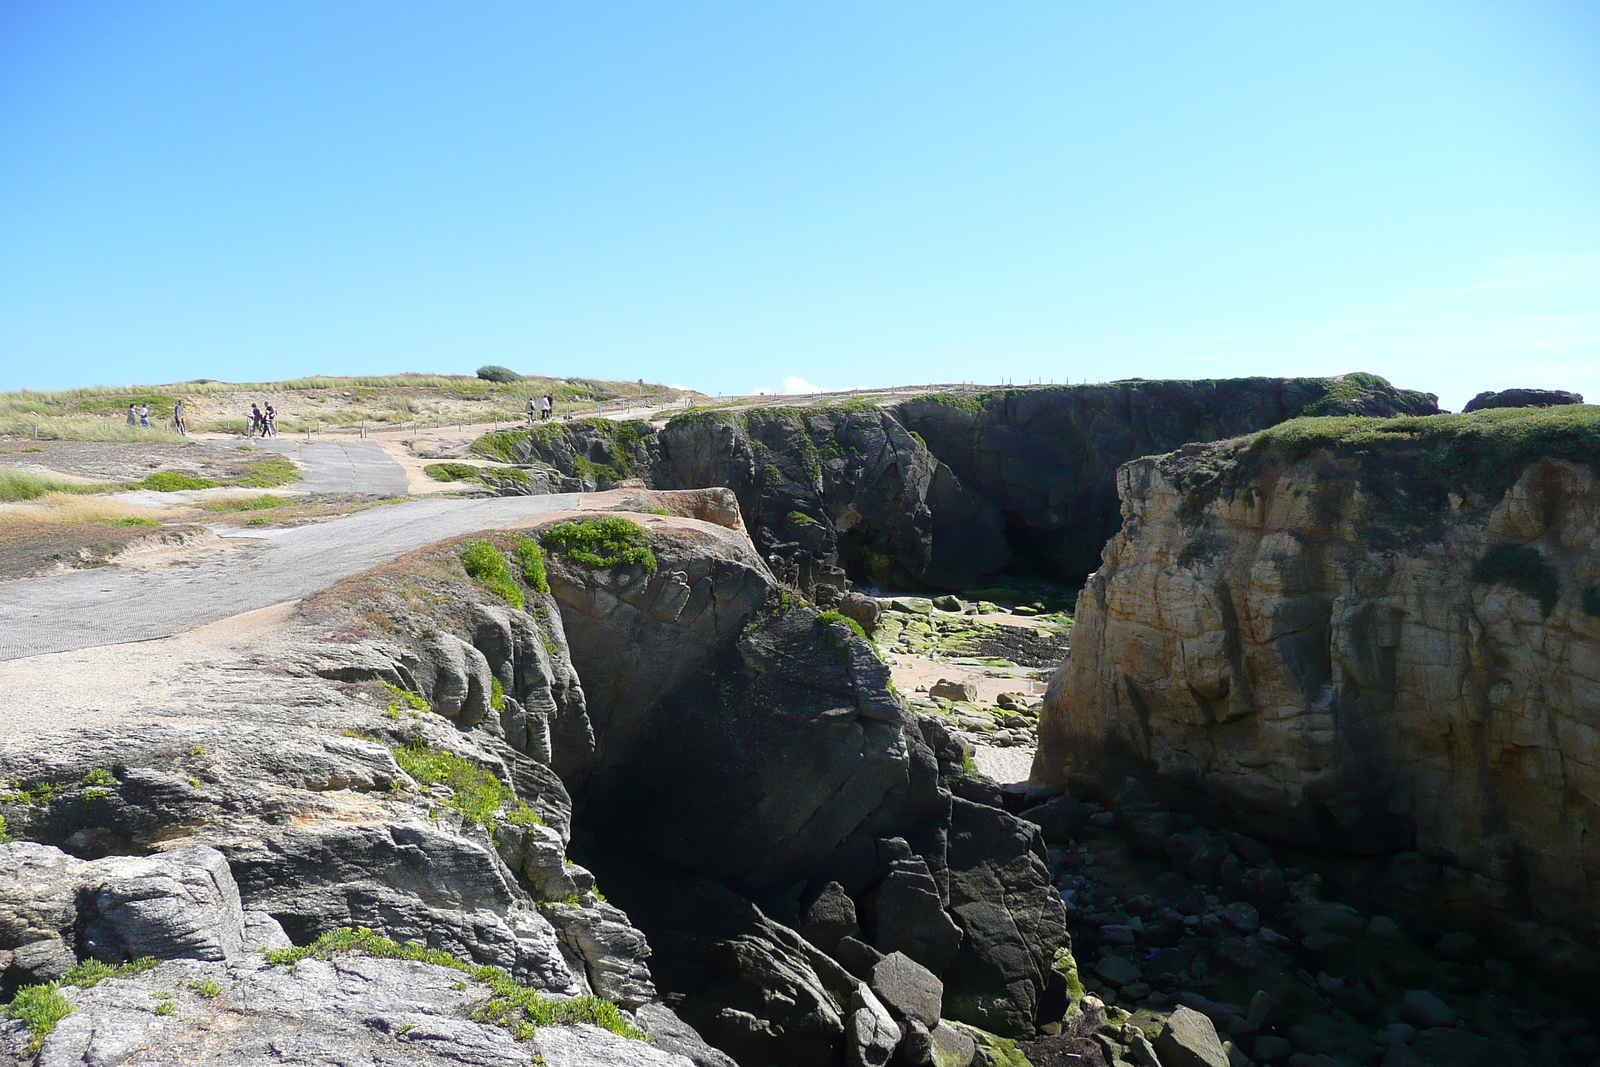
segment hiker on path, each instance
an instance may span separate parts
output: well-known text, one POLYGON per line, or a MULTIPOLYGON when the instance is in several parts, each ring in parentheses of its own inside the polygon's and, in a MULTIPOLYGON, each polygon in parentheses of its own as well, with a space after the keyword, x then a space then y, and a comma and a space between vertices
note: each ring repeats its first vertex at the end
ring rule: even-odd
POLYGON ((527 399, 525 406, 525 412, 528 423, 531 425, 535 422, 535 399, 530 395, 527 399))
POLYGON ((252 404, 247 426, 247 437, 253 437, 259 429, 261 437, 265 437, 265 418, 258 405, 252 404))
POLYGON ((129 403, 126 421, 127 426, 132 427, 137 426, 137 412, 135 403, 129 403))
POLYGON ((265 407, 263 415, 263 437, 273 436, 277 436, 276 425, 275 427, 276 411, 269 402, 265 407))
POLYGON ((138 414, 139 422, 142 428, 148 429, 152 427, 149 420, 149 410, 148 403, 140 406, 138 414))
POLYGON ((179 434, 187 437, 187 426, 184 408, 184 404, 182 400, 175 401, 173 416, 173 421, 174 427, 179 434))
POLYGON ((553 394, 546 394, 541 403, 541 420, 548 420, 551 416, 553 412, 553 394))

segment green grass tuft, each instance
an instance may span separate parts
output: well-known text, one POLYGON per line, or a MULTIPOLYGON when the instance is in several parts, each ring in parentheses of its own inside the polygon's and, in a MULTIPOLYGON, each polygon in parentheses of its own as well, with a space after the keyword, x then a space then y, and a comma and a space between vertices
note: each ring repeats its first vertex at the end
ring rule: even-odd
POLYGON ((92 494, 123 488, 116 484, 81 485, 8 468, 0 468, 0 502, 16 502, 36 499, 48 493, 92 494))
POLYGON ((425 699, 414 693, 389 683, 384 683, 393 696, 386 710, 390 718, 398 719, 402 705, 408 706, 415 711, 425 713, 431 712, 431 708, 425 699))
POLYGON ((300 471, 292 461, 280 456, 275 456, 253 464, 247 474, 232 480, 229 485, 252 488, 272 488, 284 485, 300 479, 300 471))
POLYGON ((107 770, 103 768, 95 768, 86 773, 81 780, 83 785, 90 786, 108 786, 116 784, 114 776, 107 770))
POLYGON ((6 1015, 23 1023, 30 1034, 28 1049, 29 1055, 36 1055, 40 1050, 46 1037, 53 1031, 58 1023, 72 1014, 75 1010, 54 983, 25 986, 19 989, 11 1003, 5 1007, 6 1015))
POLYGON ((159 492, 170 492, 216 488, 221 484, 212 479, 197 477, 175 471, 158 471, 150 474, 142 482, 138 483, 138 488, 159 492))
POLYGON ((541 593, 549 593, 543 548, 536 541, 525 536, 513 534, 512 539, 514 546, 513 555, 525 583, 531 588, 541 593))
POLYGON ((207 999, 215 999, 222 991, 221 987, 209 977, 202 980, 187 982, 190 989, 200 996, 207 999))
POLYGON ((460 557, 467 574, 479 582, 488 590, 519 609, 524 606, 525 600, 523 592, 512 577, 503 553, 490 541, 480 538, 468 541, 463 548, 460 557))
POLYGON ((159 961, 153 957, 142 957, 128 963, 113 966, 94 959, 83 960, 70 969, 62 979, 60 984, 84 988, 91 988, 100 982, 109 979, 129 977, 155 967, 159 961))
POLYGON ((646 1036, 628 1022, 616 1005, 590 995, 564 999, 551 998, 514 980, 500 968, 467 963, 443 951, 431 949, 415 941, 402 944, 364 928, 340 928, 324 934, 309 946, 269 951, 264 954, 269 965, 292 965, 308 958, 328 959, 338 953, 357 952, 378 958, 417 961, 458 970, 488 987, 491 996, 473 1009, 473 1019, 502 1027, 519 1040, 529 1040, 541 1026, 587 1023, 601 1027, 626 1038, 647 1040, 646 1036))
POLYGON ((245 498, 227 498, 208 501, 202 505, 205 510, 223 512, 262 510, 288 506, 296 502, 289 498, 268 494, 263 494, 258 496, 245 498))
POLYGON ((1547 563, 1536 549, 1524 545, 1503 544, 1492 547, 1473 567, 1473 580, 1480 583, 1509 585, 1539 600, 1544 614, 1548 616, 1559 598, 1559 580, 1555 569, 1547 563))
POLYGON ((544 547, 560 554, 573 562, 595 568, 607 568, 618 565, 641 566, 648 574, 656 569, 657 561, 649 546, 647 531, 639 524, 617 515, 559 523, 544 532, 541 537, 544 547))
POLYGON ((866 640, 866 635, 860 624, 855 620, 836 611, 830 610, 819 614, 814 622, 820 627, 826 627, 836 622, 842 622, 859 638, 866 640))
POLYGON ((446 803, 449 807, 492 832, 501 808, 516 799, 512 790, 484 768, 450 752, 430 746, 418 739, 391 749, 399 766, 424 789, 440 784, 448 786, 454 794, 446 803))
POLYGON ((491 692, 490 703, 493 710, 500 712, 505 712, 505 694, 503 685, 498 677, 493 677, 491 681, 491 692))
POLYGON ((110 518, 102 520, 110 525, 129 527, 158 527, 162 524, 157 520, 138 517, 123 517, 121 518, 110 518))

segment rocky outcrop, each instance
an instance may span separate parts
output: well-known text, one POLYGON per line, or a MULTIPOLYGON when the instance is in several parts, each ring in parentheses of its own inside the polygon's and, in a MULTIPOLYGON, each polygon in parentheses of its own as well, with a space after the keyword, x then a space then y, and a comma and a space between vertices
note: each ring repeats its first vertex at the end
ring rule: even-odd
POLYGON ((1227 439, 1266 428, 1301 415, 1426 415, 1438 412, 1434 395, 1396 389, 1375 375, 1353 374, 1334 378, 1253 378, 1197 381, 1125 381, 1099 385, 1039 387, 917 397, 897 404, 894 409, 903 426, 916 433, 964 486, 984 498, 1004 516, 1014 552, 1027 563, 1046 568, 1060 578, 1076 582, 1096 567, 1102 546, 1120 527, 1116 474, 1119 465, 1142 456, 1168 452, 1186 443, 1227 439))
POLYGON ((1544 407, 1583 404, 1582 394, 1559 390, 1535 389, 1509 389, 1501 391, 1484 391, 1474 396, 1463 408, 1463 413, 1496 408, 1544 407))
POLYGON ((883 408, 861 401, 803 407, 758 406, 685 412, 658 431, 645 423, 585 419, 487 435, 474 446, 482 454, 529 467, 527 480, 499 485, 505 493, 539 493, 641 485, 665 489, 723 487, 733 490, 758 553, 776 575, 827 608, 853 579, 894 587, 975 588, 1015 558, 1075 583, 1087 573, 1119 521, 1114 480, 1117 465, 1140 456, 1259 430, 1299 415, 1389 415, 1437 413, 1435 396, 1396 389, 1375 375, 1353 374, 1335 378, 1144 382, 972 391, 921 396, 883 408))
POLYGON ((1181 812, 1344 859, 1323 870, 1348 890, 1408 914, 1427 913, 1446 927, 1488 933, 1501 952, 1570 976, 1595 974, 1600 861, 1587 843, 1600 785, 1586 757, 1600 704, 1600 460, 1594 408, 1412 419, 1291 424, 1261 436, 1132 462, 1118 472, 1125 521, 1080 599, 1072 652, 1047 694, 1033 781, 1107 799, 1134 773, 1181 812))
MULTIPOLYGON (((937 978, 950 975, 946 1014, 1021 1036, 1059 1017, 1067 1004, 1051 961, 1067 945, 1061 902, 1042 871, 1042 848, 1032 827, 997 809, 953 800, 947 782, 960 772, 961 752, 937 726, 908 711, 889 687, 888 669, 843 622, 829 622, 782 587, 740 531, 647 512, 628 516, 648 537, 653 563, 603 567, 557 552, 545 567, 596 731, 595 760, 567 778, 575 799, 584 861, 650 937, 652 968, 668 999, 720 1046, 752 1062, 810 1064, 842 1052, 868 1063, 888 1054, 879 1012, 858 993, 876 961, 900 951, 937 978), (796 929, 803 926, 827 945, 814 944, 796 929)), ((538 537, 581 516, 554 515, 533 530, 538 537)))
MULTIPOLYGON (((557 751, 579 766, 593 755, 593 736, 555 602, 532 585, 518 585, 524 607, 515 607, 464 575, 459 540, 432 547, 307 599, 273 645, 236 662, 202 664, 141 701, 133 725, 41 733, 0 743, 0 813, 16 843, 0 849, 0 982, 8 994, 25 985, 60 979, 84 957, 114 966, 139 956, 213 961, 220 969, 141 972, 113 996, 97 987, 70 994, 79 1012, 43 1041, 42 1062, 122 1062, 103 1034, 124 1033, 184 1049, 209 1040, 216 1060, 319 1062, 416 1039, 458 1062, 507 1062, 539 1051, 549 1063, 634 1062, 729 1067, 662 1003, 648 970, 649 943, 627 915, 594 892, 594 876, 567 858, 572 803, 553 765, 557 751), (464 988, 460 971, 489 966, 540 998, 597 998, 625 1012, 620 1018, 690 1058, 680 1060, 591 1027, 541 1029, 529 1050, 504 1029, 473 1021, 485 992, 436 997, 438 987, 464 988), (242 948, 262 936, 304 945, 341 928, 361 928, 450 957, 456 970, 418 976, 425 963, 386 961, 267 976, 242 948), (178 980, 209 979, 242 997, 243 1018, 220 1045, 203 1036, 214 1012, 164 1011, 152 994, 178 980)), ((489 534, 509 551, 517 542, 489 534)))

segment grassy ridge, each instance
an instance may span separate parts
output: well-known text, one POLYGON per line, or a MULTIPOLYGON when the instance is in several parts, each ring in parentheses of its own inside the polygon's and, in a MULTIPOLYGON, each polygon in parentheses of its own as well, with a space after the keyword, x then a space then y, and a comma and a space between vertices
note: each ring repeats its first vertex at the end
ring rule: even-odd
POLYGON ((1251 453, 1291 462, 1321 450, 1339 456, 1362 459, 1403 457, 1414 461, 1417 475, 1437 481, 1462 485, 1495 496, 1509 487, 1527 464, 1544 457, 1586 463, 1600 471, 1600 406, 1569 405, 1549 408, 1490 409, 1472 413, 1396 418, 1332 417, 1294 419, 1261 432, 1251 440, 1251 453))

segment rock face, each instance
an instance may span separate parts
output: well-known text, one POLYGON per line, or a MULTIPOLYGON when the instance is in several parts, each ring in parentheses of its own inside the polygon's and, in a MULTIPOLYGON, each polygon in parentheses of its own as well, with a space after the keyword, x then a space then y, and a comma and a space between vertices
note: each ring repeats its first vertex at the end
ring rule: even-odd
POLYGON ((1043 846, 1034 827, 998 809, 952 799, 948 783, 959 771, 960 752, 936 725, 909 712, 890 690, 887 667, 843 622, 828 623, 785 591, 739 533, 661 517, 636 516, 648 528, 656 567, 596 568, 555 555, 546 569, 586 691, 599 754, 592 768, 569 777, 590 863, 611 895, 651 936, 653 973, 690 1022, 742 1061, 803 1066, 837 1055, 879 1063, 893 1050, 881 1003, 858 995, 885 956, 925 968, 947 1015, 1023 1037, 1066 1009, 1063 981, 1049 966, 1067 942, 1062 902, 1044 874, 1043 846))
POLYGON ((175 666, 123 725, 6 737, 0 748, 0 812, 19 844, 0 848, 0 987, 59 981, 87 956, 113 966, 138 955, 185 959, 69 994, 80 1010, 44 1041, 43 1062, 111 1063, 142 1042, 192 1058, 214 1013, 202 1006, 159 1007, 173 981, 211 981, 254 1011, 211 1055, 223 1062, 382 1062, 384 1042, 403 1041, 461 1061, 730 1065, 700 1034, 752 1064, 927 1063, 945 1016, 1028 1037, 1066 1012, 1065 981, 1050 964, 1068 950, 1061 897, 1045 879, 1038 830, 997 808, 959 800, 961 751, 938 725, 905 709, 870 646, 781 587, 738 526, 728 491, 651 495, 669 514, 633 513, 650 560, 591 566, 551 548, 542 573, 516 556, 540 528, 447 540, 304 599, 268 642, 214 662, 175 666), (484 1022, 483 994, 455 996, 471 967, 491 967, 545 998, 597 997, 656 1042, 656 1049, 586 1026, 544 1026, 524 1045, 484 1022), (263 970, 251 947, 305 945, 344 927, 421 945, 457 965, 341 955, 302 961, 297 971, 263 970), (487 559, 479 541, 502 554, 508 570, 473 581, 463 558, 487 559))
POLYGON ((1474 396, 1463 408, 1464 413, 1487 409, 1500 408, 1541 407, 1583 404, 1582 394, 1558 390, 1532 389, 1509 389, 1501 391, 1485 391, 1474 396))
POLYGON ((1215 441, 1259 430, 1302 415, 1426 415, 1438 412, 1436 396, 1395 389, 1377 376, 1356 374, 1335 378, 1258 378, 1205 381, 1129 381, 1095 385, 1002 390, 985 393, 915 398, 896 405, 896 414, 962 482, 1002 512, 1017 554, 1073 581, 1094 569, 1104 544, 1120 527, 1116 475, 1119 465, 1141 456, 1167 452, 1189 442, 1215 441))
POLYGON ((897 587, 972 588, 1017 558, 1075 583, 1093 568, 1101 546, 1119 525, 1114 472, 1121 463, 1191 442, 1226 438, 1268 427, 1299 415, 1384 415, 1436 413, 1435 396, 1395 389, 1376 375, 1353 374, 1335 378, 1149 382, 971 391, 918 397, 881 408, 862 402, 806 407, 763 406, 684 413, 658 432, 645 423, 588 419, 484 436, 474 448, 498 459, 532 466, 529 480, 499 485, 504 493, 538 493, 638 485, 669 489, 724 487, 733 491, 759 555, 777 576, 828 608, 853 579, 897 587))
POLYGON ((1535 410, 1524 415, 1442 416, 1403 430, 1359 421, 1334 429, 1301 428, 1132 462, 1119 472, 1125 523, 1081 597, 1072 653, 1050 684, 1032 780, 1108 799, 1131 773, 1187 808, 1260 836, 1364 858, 1348 887, 1454 927, 1492 931, 1497 948, 1570 975, 1594 970, 1600 857, 1587 843, 1600 784, 1585 759, 1600 712, 1600 496, 1593 423, 1535 410))

